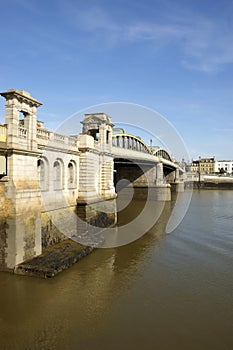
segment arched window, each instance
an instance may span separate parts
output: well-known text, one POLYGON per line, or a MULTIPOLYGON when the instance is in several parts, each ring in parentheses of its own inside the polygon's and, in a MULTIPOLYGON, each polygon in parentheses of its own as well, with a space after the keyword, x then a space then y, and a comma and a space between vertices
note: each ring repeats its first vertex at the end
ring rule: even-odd
POLYGON ((42 159, 42 158, 37 161, 38 174, 39 182, 41 190, 42 191, 47 191, 48 189, 49 180, 48 173, 48 165, 46 159, 42 159))
POLYGON ((74 188, 76 188, 76 164, 73 160, 69 162, 68 167, 68 187, 69 189, 74 188))
POLYGON ((63 187, 63 164, 59 161, 61 160, 56 160, 54 163, 53 167, 54 183, 54 190, 61 190, 63 187))

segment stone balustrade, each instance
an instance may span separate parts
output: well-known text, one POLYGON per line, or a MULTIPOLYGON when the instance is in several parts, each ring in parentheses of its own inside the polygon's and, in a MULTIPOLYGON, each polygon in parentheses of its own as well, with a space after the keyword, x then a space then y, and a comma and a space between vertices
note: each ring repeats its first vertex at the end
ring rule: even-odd
POLYGON ((50 133, 52 133, 48 130, 44 128, 37 128, 37 138, 42 139, 44 139, 49 140, 50 136, 50 133))
POLYGON ((37 128, 37 143, 40 145, 44 145, 44 146, 50 142, 51 142, 52 146, 56 144, 61 147, 61 146, 67 148, 67 149, 70 147, 78 147, 77 137, 75 136, 66 136, 58 133, 52 132, 44 128, 37 128))
POLYGON ((25 127, 21 126, 18 128, 19 132, 19 138, 24 139, 28 138, 27 137, 27 129, 25 127))

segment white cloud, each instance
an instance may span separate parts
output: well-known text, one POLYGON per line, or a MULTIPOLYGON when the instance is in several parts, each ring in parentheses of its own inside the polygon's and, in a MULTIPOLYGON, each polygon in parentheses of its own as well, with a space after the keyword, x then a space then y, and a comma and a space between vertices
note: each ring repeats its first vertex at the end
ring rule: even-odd
POLYGON ((69 14, 71 21, 79 31, 86 32, 99 38, 98 45, 102 43, 111 43, 111 47, 119 45, 123 42, 136 43, 151 43, 155 47, 174 45, 180 50, 182 58, 181 63, 185 68, 195 70, 206 72, 212 72, 220 70, 223 65, 233 63, 233 25, 229 23, 226 25, 225 21, 220 19, 204 17, 203 15, 194 15, 183 10, 176 10, 166 15, 162 14, 160 21, 145 20, 137 21, 130 16, 125 16, 125 19, 119 18, 111 12, 107 11, 103 8, 95 6, 88 8, 77 8, 74 3, 68 2, 69 14))

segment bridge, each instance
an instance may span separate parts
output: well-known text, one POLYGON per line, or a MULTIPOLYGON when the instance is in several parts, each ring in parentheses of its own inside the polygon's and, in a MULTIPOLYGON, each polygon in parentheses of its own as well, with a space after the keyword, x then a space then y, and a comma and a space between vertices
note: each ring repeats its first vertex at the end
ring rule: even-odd
MULTIPOLYGON (((149 146, 138 136, 131 135, 126 133, 122 128, 120 133, 113 133, 112 142, 112 151, 114 158, 131 159, 135 159, 142 162, 159 163, 163 163, 163 170, 166 175, 173 171, 177 169, 182 173, 185 171, 176 163, 174 161, 170 155, 165 149, 158 147, 149 146)), ((120 129, 116 129, 117 131, 120 129)))
POLYGON ((74 231, 82 230, 75 222, 75 214, 85 222, 104 227, 108 225, 113 225, 116 221, 116 203, 117 191, 121 188, 116 185, 124 179, 135 188, 153 188, 157 200, 171 200, 171 188, 181 192, 183 188, 182 174, 184 170, 176 163, 165 149, 157 147, 148 146, 140 137, 128 134, 122 129, 115 129, 110 117, 104 113, 85 114, 82 123, 83 129, 81 134, 69 136, 58 134, 47 129, 42 122, 37 119, 37 110, 42 104, 25 91, 12 89, 0 94, 6 99, 5 118, 5 124, 0 125, 0 190, 1 194, 0 223, 0 270, 13 270, 17 265, 26 260, 41 254, 43 248, 53 245, 67 238, 64 234, 67 224, 67 217, 74 231))

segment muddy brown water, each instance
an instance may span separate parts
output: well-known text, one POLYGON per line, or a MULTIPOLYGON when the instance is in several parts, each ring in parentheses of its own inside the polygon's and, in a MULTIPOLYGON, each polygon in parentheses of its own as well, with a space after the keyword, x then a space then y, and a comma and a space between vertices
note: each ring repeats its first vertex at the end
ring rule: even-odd
MULTIPOLYGON (((164 229, 171 204, 168 204, 158 223, 142 238, 128 245, 112 249, 99 249, 53 279, 43 279, 0 273, 0 349, 128 349, 229 350, 233 348, 233 191, 223 190, 204 190, 194 192, 189 210, 180 226, 170 234, 165 234, 164 229)), ((126 210, 119 219, 122 225, 128 216, 126 210)))

